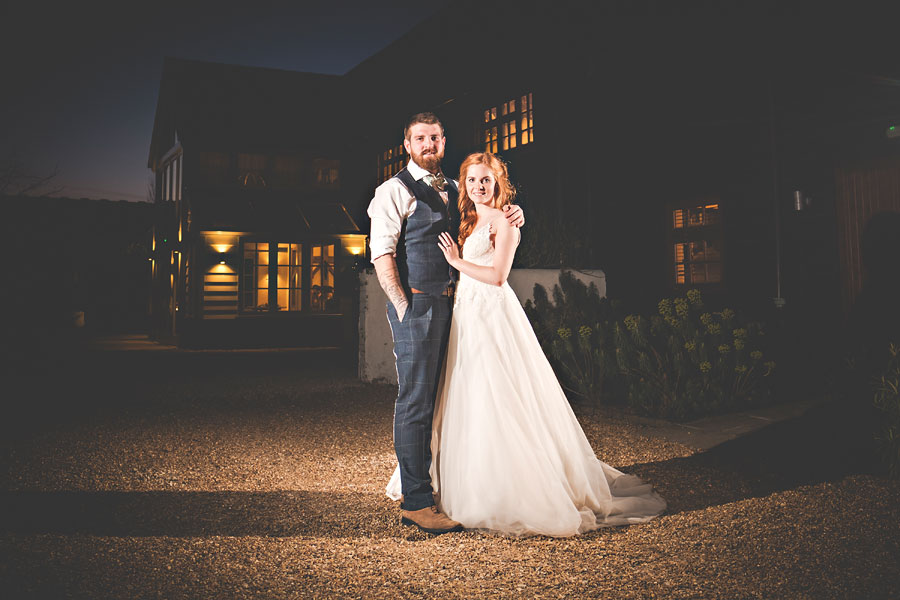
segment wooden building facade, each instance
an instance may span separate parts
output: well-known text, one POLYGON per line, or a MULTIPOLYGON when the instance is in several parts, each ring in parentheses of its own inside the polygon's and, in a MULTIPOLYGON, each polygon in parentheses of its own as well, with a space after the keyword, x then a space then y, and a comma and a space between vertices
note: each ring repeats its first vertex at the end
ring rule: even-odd
POLYGON ((383 90, 364 105, 353 128, 367 135, 346 159, 359 202, 353 214, 361 219, 373 186, 405 164, 400 134, 404 118, 417 111, 432 110, 442 118, 447 130, 446 172, 454 177, 465 154, 483 149, 499 153, 507 162, 527 218, 519 255, 528 255, 530 242, 565 265, 604 269, 610 297, 620 298, 633 310, 654 310, 658 299, 693 287, 701 290, 712 306, 732 306, 752 315, 790 321, 805 344, 815 348, 835 342, 833 326, 845 322, 866 275, 859 253, 861 232, 876 211, 900 212, 900 134, 900 39, 890 31, 890 20, 861 6, 852 14, 805 2, 755 3, 592 2, 532 3, 460 0, 346 74, 352 89, 383 90))
POLYGON ((190 347, 325 346, 355 351, 357 309, 357 262, 365 250, 365 236, 343 205, 340 152, 331 128, 340 111, 341 85, 338 77, 166 59, 148 164, 155 174, 156 225, 153 232, 151 262, 153 289, 150 309, 154 336, 190 347))
MULTIPOLYGON (((339 165, 339 188, 328 201, 345 206, 352 222, 368 230, 366 208, 376 186, 406 165, 401 129, 410 114, 430 109, 441 118, 448 138, 443 170, 455 179, 459 164, 470 151, 491 150, 507 161, 527 219, 517 259, 519 266, 602 268, 606 274, 609 293, 635 310, 652 309, 660 298, 692 287, 701 289, 712 304, 729 305, 755 315, 792 314, 805 335, 846 318, 866 274, 858 255, 866 222, 878 211, 900 212, 900 137, 893 133, 900 124, 899 44, 882 14, 828 12, 826 7, 798 1, 745 3, 597 2, 520 3, 509 0, 457 0, 342 76, 279 74, 320 90, 328 106, 303 101, 284 108, 275 96, 261 94, 248 110, 224 103, 232 112, 197 137, 188 132, 193 121, 215 124, 207 115, 177 116, 178 126, 169 124, 166 110, 159 111, 150 162, 161 178, 177 153, 185 152, 183 199, 160 203, 184 229, 202 200, 193 177, 210 170, 225 172, 237 198, 255 194, 264 179, 267 194, 301 150, 280 139, 262 145, 291 148, 289 154, 250 149, 247 130, 291 132, 290 140, 307 142, 296 175, 324 194, 322 166, 339 165), (313 135, 295 133, 325 123, 329 126, 313 135), (265 111, 270 122, 249 124, 265 111)), ((240 323, 258 316, 252 307, 266 304, 250 297, 251 279, 220 277, 208 248, 229 243, 243 257, 254 239, 290 244, 289 236, 259 236, 269 225, 243 226, 249 217, 233 216, 228 227, 191 225, 199 274, 221 278, 223 310, 240 323), (228 241, 213 241, 219 231, 232 234, 228 241)), ((336 261, 350 261, 359 239, 333 237, 358 230, 338 227, 323 238, 306 232, 296 239, 334 239, 336 261)), ((212 286, 202 293, 184 291, 194 318, 214 316, 212 286)), ((201 84, 192 104, 199 112, 222 106, 225 95, 201 84)), ((159 257, 160 282, 185 268, 166 248, 159 257)), ((218 196, 212 194, 207 215, 223 209, 218 196)), ((169 106, 168 88, 164 77, 159 106, 169 106)), ((273 283, 268 297, 282 292, 273 283)), ((237 77, 230 85, 248 85, 237 77)))

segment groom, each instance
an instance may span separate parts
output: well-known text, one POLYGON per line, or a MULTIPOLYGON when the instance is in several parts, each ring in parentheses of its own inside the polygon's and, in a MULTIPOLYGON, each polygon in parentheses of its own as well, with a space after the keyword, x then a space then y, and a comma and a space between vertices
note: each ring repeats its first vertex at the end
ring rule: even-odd
MULTIPOLYGON (((387 313, 392 332, 399 387, 394 416, 394 445, 399 465, 402 491, 401 522, 434 534, 463 530, 461 525, 436 509, 430 477, 432 421, 439 376, 447 343, 452 305, 453 273, 438 246, 438 235, 447 230, 456 238, 459 223, 457 182, 442 175, 441 166, 446 141, 441 123, 433 113, 425 112, 412 116, 404 129, 404 146, 411 159, 406 168, 377 187, 368 209, 371 220, 370 249, 378 280, 388 298, 387 313)), ((521 208, 513 206, 505 216, 515 226, 524 224, 521 208)))

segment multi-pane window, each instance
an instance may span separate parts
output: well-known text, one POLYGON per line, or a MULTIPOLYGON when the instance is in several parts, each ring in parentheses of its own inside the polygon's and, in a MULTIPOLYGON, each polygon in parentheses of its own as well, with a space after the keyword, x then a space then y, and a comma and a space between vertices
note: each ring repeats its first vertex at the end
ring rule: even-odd
POLYGON ((335 244, 319 244, 311 246, 311 279, 310 310, 321 312, 329 310, 330 302, 334 295, 335 244))
POLYGON ((288 243, 244 242, 244 264, 242 276, 242 310, 247 311, 296 311, 302 309, 302 245, 288 243))
POLYGON ((403 144, 390 147, 379 154, 378 159, 378 182, 380 183, 389 179, 405 167, 406 161, 405 150, 403 144))
MULTIPOLYGON (((298 244, 290 244, 288 265, 284 272, 288 278, 287 287, 289 296, 288 303, 288 310, 294 311, 301 310, 302 306, 302 245, 298 244)), ((283 268, 280 264, 279 269, 279 275, 281 278, 283 268)))
POLYGON ((673 229, 679 229, 703 226, 718 225, 719 221, 719 203, 711 203, 685 208, 675 209, 673 212, 673 229))
POLYGON ((246 242, 244 246, 244 263, 242 287, 243 291, 242 306, 244 310, 251 311, 268 310, 269 274, 269 243, 246 242))
POLYGON ((484 110, 483 119, 483 143, 484 151, 495 153, 514 149, 534 142, 533 93, 528 93, 505 101, 498 106, 493 106, 484 110))
POLYGON ((723 270, 722 236, 720 207, 718 202, 705 202, 699 204, 671 209, 672 218, 671 229, 673 248, 674 283, 678 285, 688 285, 708 283, 718 283, 722 281, 723 270))

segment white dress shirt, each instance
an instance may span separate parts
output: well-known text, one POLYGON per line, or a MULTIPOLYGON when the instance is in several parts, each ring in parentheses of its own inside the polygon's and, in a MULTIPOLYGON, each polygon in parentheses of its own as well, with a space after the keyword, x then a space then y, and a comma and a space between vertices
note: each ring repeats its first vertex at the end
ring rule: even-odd
MULTIPOLYGON (((370 203, 367 212, 371 220, 370 237, 369 242, 371 261, 386 254, 395 255, 398 241, 403 223, 416 210, 416 198, 397 177, 391 177, 376 188, 374 196, 370 203)), ((406 167, 413 179, 419 181, 430 173, 411 160, 406 167)), ((443 190, 440 194, 446 204, 448 201, 448 192, 443 190)))

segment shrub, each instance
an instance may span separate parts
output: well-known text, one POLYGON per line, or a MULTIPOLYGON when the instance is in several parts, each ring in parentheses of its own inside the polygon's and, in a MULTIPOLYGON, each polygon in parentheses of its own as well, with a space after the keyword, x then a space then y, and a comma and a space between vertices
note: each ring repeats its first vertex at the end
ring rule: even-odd
POLYGON ((568 271, 561 271, 558 285, 552 289, 553 301, 551 302, 544 287, 538 284, 534 289, 534 301, 526 301, 525 309, 544 351, 554 368, 564 388, 590 401, 611 401, 617 397, 610 389, 615 382, 617 373, 612 331, 616 307, 615 303, 600 297, 598 289, 593 283, 586 285, 568 271))
POLYGON ((765 360, 762 346, 763 328, 759 323, 744 322, 730 309, 714 312, 705 311, 699 290, 690 290, 682 297, 660 300, 657 314, 649 317, 630 315, 615 325, 616 362, 624 379, 629 405, 636 413, 667 418, 679 419, 734 410, 764 403, 770 396, 769 376, 774 368, 774 362, 765 360))
POLYGON ((879 417, 876 421, 878 423, 875 435, 876 448, 889 475, 895 478, 900 476, 900 348, 892 343, 889 348, 889 360, 887 366, 881 375, 875 382, 874 405, 879 417))

